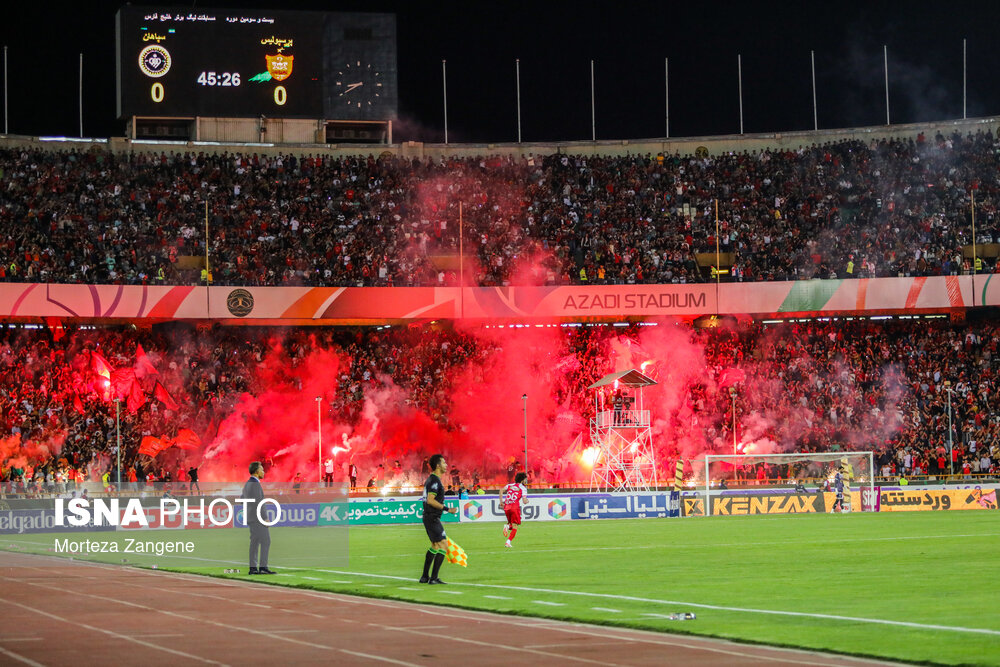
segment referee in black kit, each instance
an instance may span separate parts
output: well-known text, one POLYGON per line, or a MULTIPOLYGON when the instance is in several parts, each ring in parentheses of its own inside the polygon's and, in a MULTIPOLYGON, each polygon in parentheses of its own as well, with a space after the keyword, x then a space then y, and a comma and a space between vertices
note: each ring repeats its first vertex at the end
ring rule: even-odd
POLYGON ((447 461, 442 454, 434 454, 429 461, 431 472, 424 485, 423 502, 423 523, 431 544, 425 556, 425 562, 419 583, 438 584, 445 584, 438 576, 447 551, 447 538, 441 520, 442 512, 457 513, 458 508, 448 508, 443 504, 444 492, 441 476, 448 471, 447 461))

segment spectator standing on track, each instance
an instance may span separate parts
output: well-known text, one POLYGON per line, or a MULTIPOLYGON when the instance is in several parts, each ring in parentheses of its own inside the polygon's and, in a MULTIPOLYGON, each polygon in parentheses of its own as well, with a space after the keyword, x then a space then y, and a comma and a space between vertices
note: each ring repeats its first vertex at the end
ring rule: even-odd
POLYGON ((198 470, 197 466, 192 466, 188 471, 188 476, 190 484, 189 489, 193 492, 196 488, 200 494, 201 489, 200 488, 198 474, 198 470))
POLYGON ((267 567, 270 543, 269 527, 262 523, 259 511, 260 504, 264 499, 264 494, 260 480, 265 474, 263 463, 254 460, 249 467, 250 477, 243 487, 241 498, 253 501, 245 504, 244 514, 246 523, 250 531, 249 568, 249 575, 270 574, 276 574, 267 567))

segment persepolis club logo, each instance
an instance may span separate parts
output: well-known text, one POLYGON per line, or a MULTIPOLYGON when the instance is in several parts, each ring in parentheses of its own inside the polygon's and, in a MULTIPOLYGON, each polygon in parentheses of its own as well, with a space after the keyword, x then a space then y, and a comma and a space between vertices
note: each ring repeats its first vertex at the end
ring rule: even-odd
POLYGON ((159 78, 165 75, 169 71, 171 64, 171 57, 167 49, 159 45, 149 45, 142 50, 139 55, 139 66, 143 73, 148 76, 154 78, 159 78))
POLYGON ((279 53, 275 55, 265 55, 268 71, 272 78, 278 81, 282 81, 286 79, 291 75, 293 67, 294 56, 279 53))
POLYGON ((227 296, 227 306, 230 313, 237 317, 245 317, 253 310, 254 304, 254 299, 251 293, 244 289, 235 289, 227 296))

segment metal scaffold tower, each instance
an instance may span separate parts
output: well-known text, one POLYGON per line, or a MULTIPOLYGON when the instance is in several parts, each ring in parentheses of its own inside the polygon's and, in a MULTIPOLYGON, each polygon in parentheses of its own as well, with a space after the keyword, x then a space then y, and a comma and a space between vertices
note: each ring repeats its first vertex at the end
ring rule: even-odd
POLYGON ((635 369, 610 374, 590 386, 595 392, 595 417, 590 420, 591 444, 599 450, 592 471, 591 490, 616 491, 647 491, 656 484, 656 467, 655 454, 652 444, 650 411, 643 408, 643 388, 657 383, 635 369))

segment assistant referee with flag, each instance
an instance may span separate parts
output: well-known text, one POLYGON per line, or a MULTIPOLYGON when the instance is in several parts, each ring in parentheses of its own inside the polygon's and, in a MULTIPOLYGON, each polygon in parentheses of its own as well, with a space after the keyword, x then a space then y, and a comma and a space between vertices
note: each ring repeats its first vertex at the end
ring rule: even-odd
POLYGON ((444 492, 441 476, 449 470, 444 455, 436 454, 429 458, 431 473, 424 484, 423 501, 423 523, 431 544, 426 554, 422 576, 418 582, 432 584, 445 584, 438 576, 448 548, 448 540, 441 519, 443 512, 458 513, 458 508, 448 508, 443 504, 444 492))

